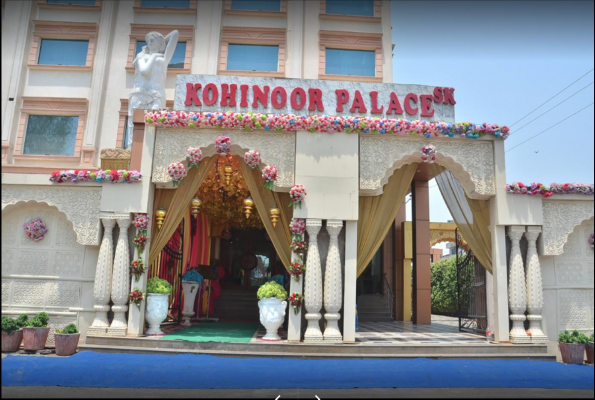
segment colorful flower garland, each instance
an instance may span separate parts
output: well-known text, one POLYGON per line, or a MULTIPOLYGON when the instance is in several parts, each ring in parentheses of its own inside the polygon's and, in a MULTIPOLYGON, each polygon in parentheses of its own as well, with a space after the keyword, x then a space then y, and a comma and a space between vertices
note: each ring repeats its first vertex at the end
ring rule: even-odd
POLYGON ((98 170, 93 172, 86 170, 61 170, 52 172, 49 180, 54 183, 72 182, 72 183, 93 181, 101 183, 105 181, 112 183, 135 183, 141 181, 142 175, 139 171, 134 170, 130 171, 126 170, 98 170))
POLYGON ((293 204, 294 209, 298 207, 298 205, 301 210, 301 204, 305 198, 307 194, 307 193, 303 185, 299 184, 295 184, 292 188, 289 193, 289 194, 291 201, 287 207, 291 207, 293 204))
POLYGON ((173 187, 177 187, 178 184, 183 183, 183 179, 187 176, 187 172, 186 168, 184 164, 180 162, 173 162, 167 167, 167 171, 173 182, 173 187))
POLYGON ((129 297, 130 303, 134 303, 137 307, 140 307, 141 303, 144 299, 144 293, 137 288, 134 288, 134 290, 130 292, 129 297))
POLYGON ((131 263, 131 269, 130 267, 131 276, 135 276, 135 281, 138 282, 143 273, 146 271, 147 267, 143 262, 142 258, 137 259, 139 260, 133 260, 131 263))
POLYGON ((476 139, 486 135, 491 135, 497 138, 506 139, 510 134, 510 129, 506 126, 500 126, 496 124, 475 124, 467 122, 454 123, 450 122, 409 121, 404 119, 374 118, 359 116, 348 116, 273 114, 222 112, 147 111, 145 111, 145 120, 147 124, 167 128, 173 127, 180 128, 219 128, 249 130, 260 129, 270 131, 293 131, 304 130, 312 132, 324 132, 331 133, 338 132, 376 134, 394 134, 404 136, 423 136, 427 138, 438 137, 458 137, 476 139))
POLYGON ((294 310, 295 315, 298 315, 301 308, 304 302, 304 297, 299 293, 295 292, 290 295, 289 300, 290 303, 294 310))
POLYGON ((197 168, 198 169, 199 168, 199 164, 203 157, 202 152, 200 148, 189 147, 186 151, 186 156, 188 163, 189 169, 193 167, 197 168))
POLYGON ((147 230, 150 222, 150 218, 147 213, 136 213, 134 217, 133 223, 137 230, 137 234, 133 240, 134 245, 137 250, 137 260, 131 261, 130 274, 135 276, 135 280, 138 282, 143 273, 147 270, 147 266, 144 263, 141 257, 141 253, 144 249, 148 240, 147 234, 147 230))
POLYGON ((290 271, 291 275, 293 275, 296 282, 299 282, 300 277, 301 277, 306 270, 306 266, 300 261, 295 261, 290 264, 290 271))
POLYGON ((307 251, 307 244, 304 240, 294 239, 290 245, 290 249, 295 253, 299 255, 305 254, 307 251))
POLYGON ((221 155, 226 156, 230 154, 231 150, 231 140, 229 137, 225 136, 221 136, 216 139, 215 144, 216 152, 221 155))
POLYGON ((275 166, 270 166, 268 165, 263 168, 262 172, 262 176, 265 182, 264 187, 270 190, 273 190, 274 184, 277 180, 278 170, 275 166))
POLYGON ((259 165, 262 161, 261 154, 256 150, 250 150, 244 154, 244 160, 249 167, 254 170, 254 169, 259 168, 259 165))
POLYGON ((576 194, 593 195, 595 192, 593 184, 575 183, 571 183, 561 184, 553 183, 548 187, 540 183, 533 183, 530 185, 526 185, 521 182, 515 182, 506 185, 506 192, 513 194, 540 195, 545 198, 550 197, 555 194, 576 194))
POLYGON ((31 241, 37 242, 43 240, 47 231, 46 225, 40 217, 36 217, 34 218, 30 218, 25 222, 23 226, 26 235, 31 241))
POLYGON ((294 218, 290 223, 289 228, 292 235, 292 239, 296 239, 303 240, 303 236, 306 230, 306 219, 294 218))
POLYGON ((429 144, 429 145, 424 146, 420 152, 421 154, 421 158, 423 162, 432 163, 434 163, 436 159, 436 156, 438 152, 436 148, 433 144, 429 144))

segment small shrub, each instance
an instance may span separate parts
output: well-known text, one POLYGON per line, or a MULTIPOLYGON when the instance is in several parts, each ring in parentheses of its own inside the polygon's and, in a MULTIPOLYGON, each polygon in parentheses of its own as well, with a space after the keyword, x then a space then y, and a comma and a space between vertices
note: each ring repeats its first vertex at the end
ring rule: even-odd
POLYGON ((571 343, 571 336, 569 332, 568 331, 564 331, 564 332, 559 334, 559 343, 571 343))
POLYGON ((49 321, 49 316, 46 312, 41 312, 31 319, 27 324, 28 327, 37 327, 35 328, 47 327, 47 325, 49 321))
POLYGON ((579 343, 587 345, 589 341, 588 335, 587 337, 584 333, 580 333, 580 336, 579 334, 578 339, 579 343))
POLYGON ((67 325, 61 330, 56 330, 56 333, 61 334, 74 334, 78 333, 78 330, 75 324, 73 323, 67 325))
POLYGON ((28 314, 22 313, 16 320, 16 322, 19 327, 24 327, 28 325, 28 314))
POLYGON ((274 281, 269 281, 262 285, 259 289, 257 293, 258 298, 262 300, 262 299, 267 298, 275 298, 283 300, 287 298, 287 293, 283 287, 274 281))
POLYGON ((2 316, 1 329, 9 335, 16 331, 20 328, 18 325, 16 320, 12 318, 4 316, 2 316))
POLYGON ((589 342, 593 343, 594 341, 594 334, 592 333, 589 338, 589 342))
POLYGON ((172 291, 172 286, 167 280, 161 279, 157 277, 153 277, 147 281, 147 293, 170 294, 172 291))

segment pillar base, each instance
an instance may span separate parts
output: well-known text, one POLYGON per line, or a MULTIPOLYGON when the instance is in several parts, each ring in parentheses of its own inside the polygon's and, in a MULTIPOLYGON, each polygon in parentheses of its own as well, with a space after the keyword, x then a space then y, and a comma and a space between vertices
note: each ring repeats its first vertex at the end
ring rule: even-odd
POLYGON ((106 336, 107 334, 107 327, 89 327, 87 333, 87 335, 96 336, 106 336))
POLYGON ((107 336, 122 337, 126 337, 127 335, 127 328, 113 328, 109 327, 107 331, 107 336))
POLYGON ((320 342, 324 340, 323 335, 321 331, 319 322, 322 317, 321 313, 308 313, 304 316, 308 321, 308 326, 304 335, 304 342, 320 342))
POLYGON ((514 344, 523 344, 532 343, 532 338, 529 336, 525 334, 524 336, 515 336, 511 334, 510 337, 510 342, 514 344))

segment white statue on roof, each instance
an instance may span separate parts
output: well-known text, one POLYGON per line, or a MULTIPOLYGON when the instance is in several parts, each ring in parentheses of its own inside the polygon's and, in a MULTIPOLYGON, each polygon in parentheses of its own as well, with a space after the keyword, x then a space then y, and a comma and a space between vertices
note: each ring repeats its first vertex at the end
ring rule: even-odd
POLYGON ((146 44, 136 56, 132 64, 135 69, 134 87, 129 96, 128 119, 128 135, 126 147, 130 149, 132 144, 133 122, 133 115, 134 109, 153 110, 165 109, 166 103, 165 85, 167 74, 167 68, 173 56, 179 37, 179 32, 174 30, 164 37, 160 32, 149 32, 145 37, 146 44))

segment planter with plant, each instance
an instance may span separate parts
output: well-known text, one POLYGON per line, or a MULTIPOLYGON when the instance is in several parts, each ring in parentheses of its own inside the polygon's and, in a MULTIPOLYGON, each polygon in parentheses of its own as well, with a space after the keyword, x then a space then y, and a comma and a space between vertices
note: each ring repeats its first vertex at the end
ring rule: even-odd
POLYGON ((72 323, 67 325, 61 330, 55 330, 55 351, 57 356, 69 356, 76 353, 80 336, 80 334, 75 324, 72 323))
POLYGON ((49 316, 46 312, 41 312, 27 322, 27 326, 22 328, 23 332, 23 342, 24 350, 33 351, 44 350, 50 329, 47 325, 49 321, 49 316))
POLYGON ((580 333, 575 329, 571 335, 567 330, 559 335, 559 347, 562 359, 563 362, 567 364, 583 364, 585 347, 587 340, 586 336, 580 333))
POLYGON ((15 352, 19 350, 20 345, 22 341, 23 333, 19 325, 17 320, 6 316, 2 316, 2 352, 15 352))
POLYGON ((587 361, 588 364, 593 364, 594 362, 594 334, 592 333, 588 339, 588 343, 585 346, 587 361))
POLYGON ((149 328, 146 332, 147 335, 162 335, 163 333, 160 328, 161 323, 167 318, 167 313, 169 306, 168 298, 170 293, 172 292, 172 285, 167 281, 157 277, 153 277, 147 281, 146 301, 147 301, 145 316, 146 319, 149 324, 149 328))
POLYGON ((285 300, 287 297, 287 293, 283 287, 276 282, 270 281, 261 286, 257 293, 259 300, 258 304, 260 312, 260 322, 266 328, 267 334, 261 339, 271 341, 280 340, 278 333, 278 329, 280 328, 284 321, 286 313, 287 303, 285 300))
POLYGON ((199 288, 203 281, 202 275, 195 270, 189 270, 183 275, 182 282, 182 286, 184 298, 182 315, 185 317, 182 325, 186 326, 190 326, 191 318, 195 315, 194 309, 194 305, 195 301, 199 288))

